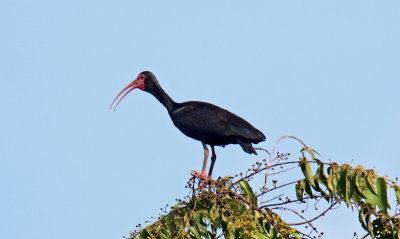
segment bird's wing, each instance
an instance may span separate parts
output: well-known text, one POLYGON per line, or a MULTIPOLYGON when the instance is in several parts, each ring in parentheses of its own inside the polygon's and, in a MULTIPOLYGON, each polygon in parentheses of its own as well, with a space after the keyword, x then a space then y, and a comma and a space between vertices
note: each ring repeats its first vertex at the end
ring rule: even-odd
POLYGON ((239 137, 244 139, 248 139, 252 141, 260 141, 265 140, 265 136, 259 131, 246 121, 238 116, 226 110, 211 104, 203 102, 189 102, 187 104, 174 111, 174 117, 171 115, 175 124, 180 130, 186 134, 189 132, 184 132, 184 130, 190 130, 190 133, 195 134, 200 134, 218 138, 221 137, 239 137))
POLYGON ((230 129, 227 126, 227 119, 217 112, 211 107, 202 107, 202 105, 190 104, 176 109, 171 116, 173 120, 175 125, 181 130, 190 130, 191 133, 196 134, 205 134, 216 137, 221 136, 226 136, 226 131, 230 129))
POLYGON ((238 116, 226 110, 227 114, 227 126, 229 127, 230 131, 234 136, 238 136, 253 141, 253 140, 257 141, 261 141, 265 140, 265 136, 258 130, 245 120, 238 116))

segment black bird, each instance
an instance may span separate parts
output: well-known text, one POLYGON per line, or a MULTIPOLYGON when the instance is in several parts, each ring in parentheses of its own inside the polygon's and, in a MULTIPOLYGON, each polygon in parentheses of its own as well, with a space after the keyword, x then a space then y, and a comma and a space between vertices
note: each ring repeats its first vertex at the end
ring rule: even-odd
POLYGON ((148 92, 158 99, 166 108, 175 126, 183 133, 187 136, 197 140, 201 141, 204 149, 204 160, 201 174, 195 171, 191 172, 205 178, 207 177, 206 171, 208 152, 207 144, 211 146, 212 152, 211 161, 211 165, 209 170, 208 177, 211 177, 216 157, 214 146, 224 146, 230 144, 239 144, 246 153, 253 154, 257 154, 251 143, 258 143, 266 139, 263 133, 254 127, 249 123, 240 117, 224 109, 209 103, 197 101, 191 101, 180 103, 174 102, 165 92, 161 87, 153 73, 148 71, 144 71, 139 74, 137 78, 133 81, 120 92, 111 104, 110 109, 120 95, 127 91, 119 100, 115 106, 114 111, 125 96, 134 89, 137 88, 148 92))

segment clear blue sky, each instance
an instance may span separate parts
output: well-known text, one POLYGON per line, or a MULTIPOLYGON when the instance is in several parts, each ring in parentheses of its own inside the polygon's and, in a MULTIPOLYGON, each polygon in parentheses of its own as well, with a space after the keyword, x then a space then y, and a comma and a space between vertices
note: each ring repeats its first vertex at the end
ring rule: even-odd
MULTIPOLYGON (((400 1, 201 1, 23 1, 2 0, 0 4, 0 80, 0 98, 2 113, 0 128, 0 238, 68 239, 73 238, 120 238, 145 220, 158 215, 160 207, 187 193, 184 186, 192 169, 200 170, 203 156, 201 143, 186 137, 173 126, 165 109, 149 94, 136 90, 123 100, 115 114, 108 108, 115 96, 143 70, 151 70, 169 95, 177 101, 196 100, 211 102, 242 116, 267 135, 267 142, 258 146, 270 148, 281 135, 295 135, 322 153, 324 159, 365 165, 383 175, 400 176, 399 136, 400 132, 400 1)), ((250 166, 257 158, 243 153, 238 145, 216 148, 218 157, 213 176, 233 174, 250 166)), ((350 213, 336 225, 346 227, 339 231, 328 218, 320 224, 327 238, 350 238, 358 225, 357 216, 350 213)))

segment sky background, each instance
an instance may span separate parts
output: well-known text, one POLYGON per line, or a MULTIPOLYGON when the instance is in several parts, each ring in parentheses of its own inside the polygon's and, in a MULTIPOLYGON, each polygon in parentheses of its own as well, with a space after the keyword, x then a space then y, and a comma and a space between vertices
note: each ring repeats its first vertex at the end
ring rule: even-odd
MULTIPOLYGON (((163 106, 148 93, 136 90, 124 99, 115 113, 108 108, 115 96, 143 70, 152 71, 168 94, 176 101, 199 100, 213 103, 239 115, 250 122, 267 136, 267 141, 258 145, 270 149, 281 135, 295 135, 324 155, 322 159, 374 168, 381 175, 400 176, 399 136, 400 132, 400 1, 315 1, 147 1, 22 1, 2 0, 0 4, 0 100, 2 115, 0 119, 0 238, 76 239, 85 238, 121 238, 128 235, 135 225, 158 215, 160 207, 186 195, 188 191, 184 187, 193 169, 200 170, 203 158, 202 144, 185 136, 175 128, 163 106)), ((213 176, 230 175, 245 170, 260 157, 245 154, 237 144, 215 149, 218 156, 213 176)), ((325 217, 317 224, 325 234, 325 238, 351 238, 354 231, 360 231, 357 215, 348 210, 342 210, 330 217, 325 217)), ((293 155, 300 150, 300 145, 290 143, 293 155)))

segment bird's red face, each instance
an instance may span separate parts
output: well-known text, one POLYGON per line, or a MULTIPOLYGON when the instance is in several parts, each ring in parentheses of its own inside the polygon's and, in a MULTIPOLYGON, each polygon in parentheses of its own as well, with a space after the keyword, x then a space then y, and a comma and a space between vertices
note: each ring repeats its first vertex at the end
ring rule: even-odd
POLYGON ((119 97, 122 94, 126 91, 127 91, 119 100, 115 106, 114 111, 115 111, 118 105, 125 96, 133 90, 133 89, 138 88, 142 90, 145 90, 145 83, 146 76, 143 74, 139 74, 139 76, 122 90, 116 97, 112 103, 110 107, 111 110, 112 106, 119 97))

